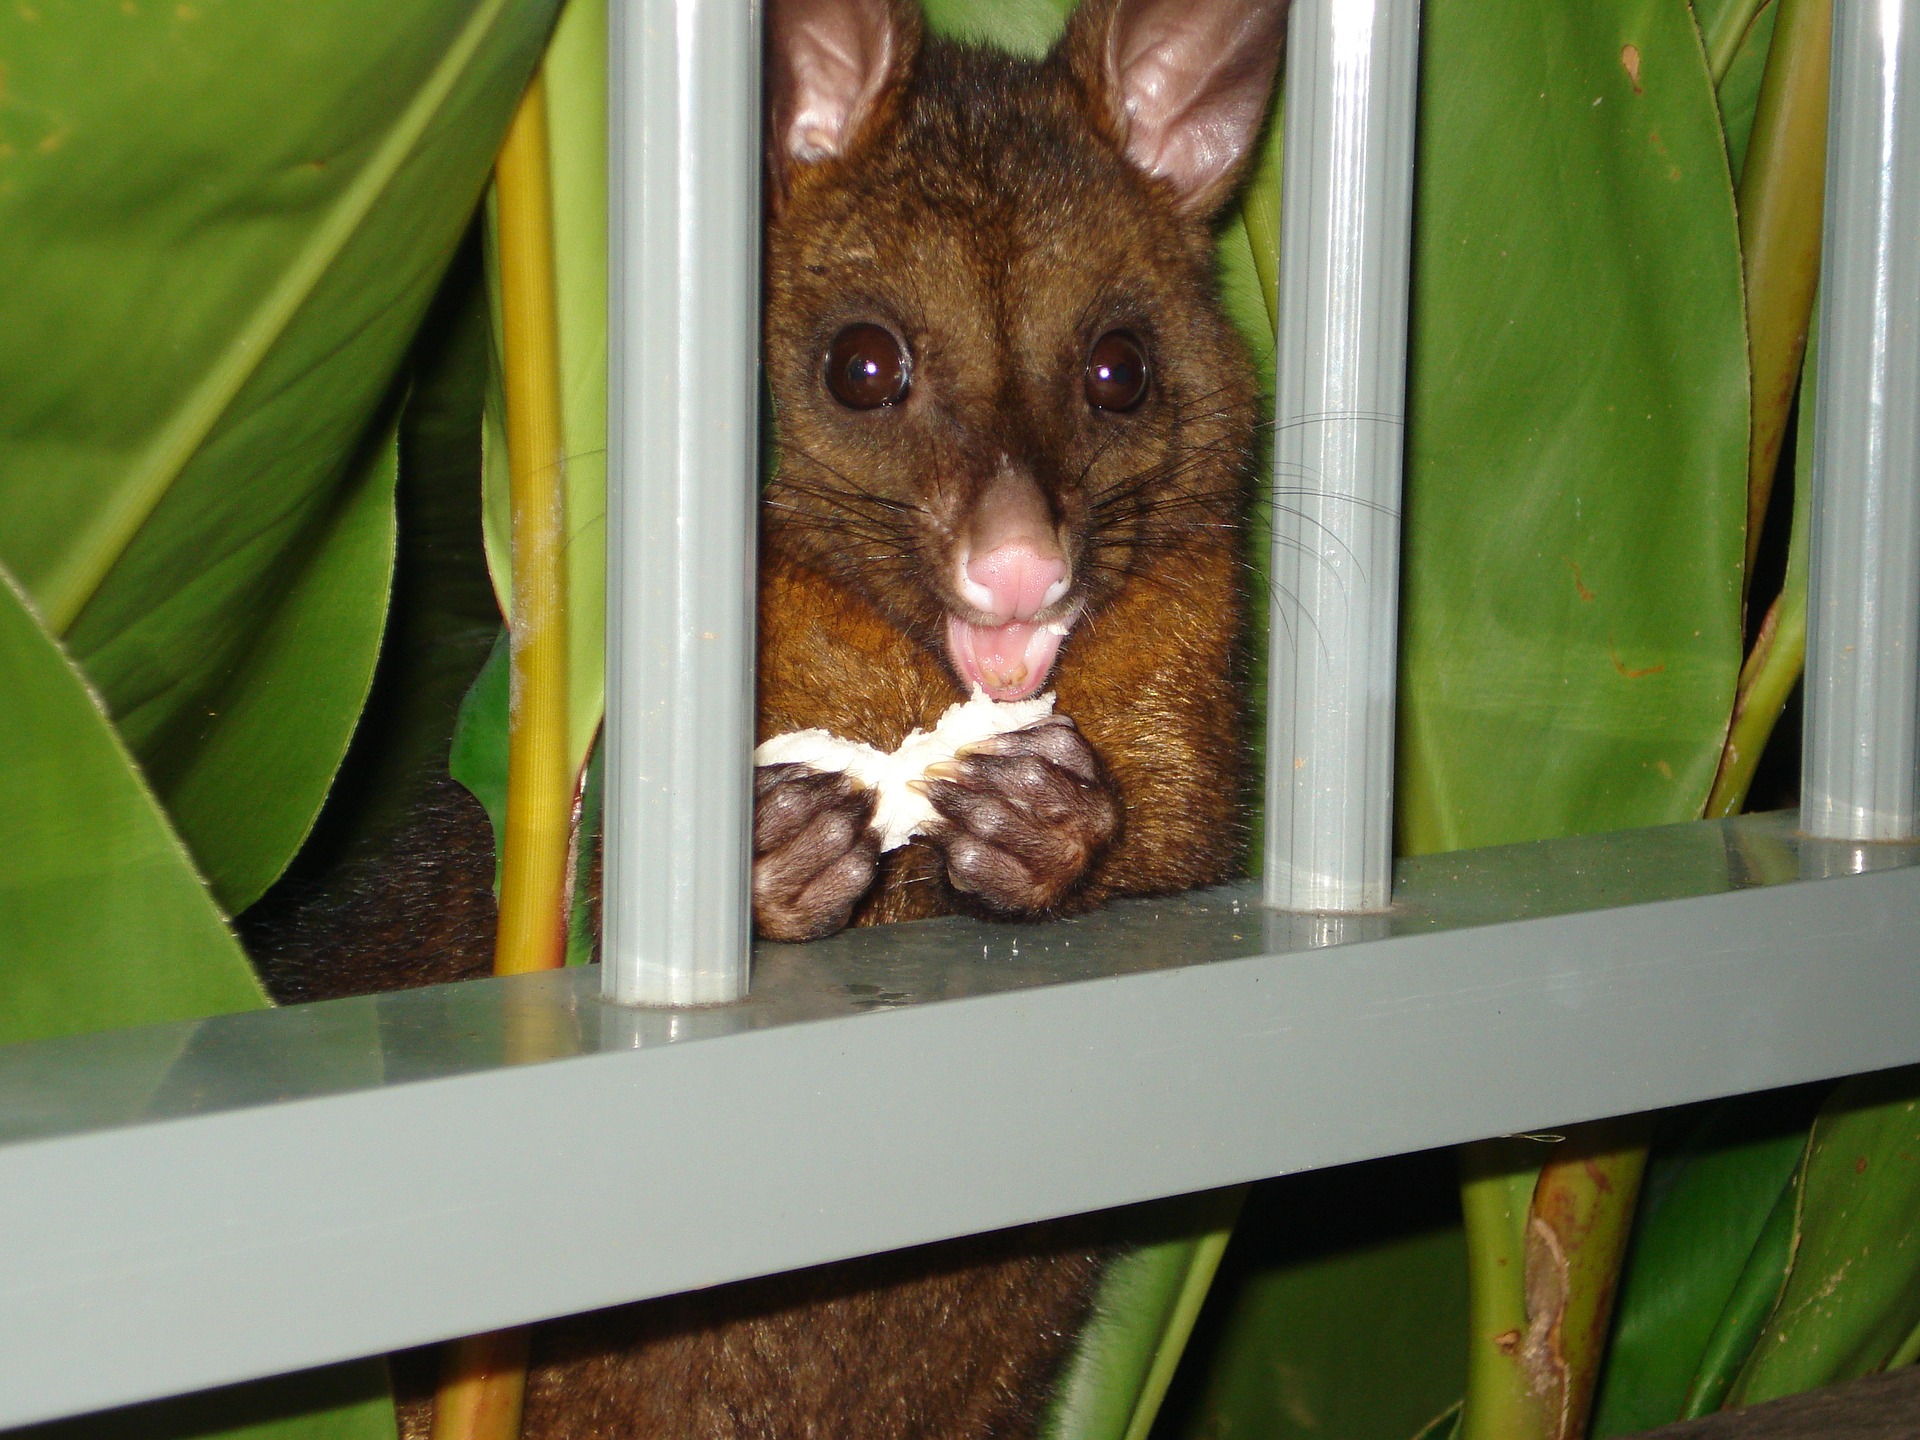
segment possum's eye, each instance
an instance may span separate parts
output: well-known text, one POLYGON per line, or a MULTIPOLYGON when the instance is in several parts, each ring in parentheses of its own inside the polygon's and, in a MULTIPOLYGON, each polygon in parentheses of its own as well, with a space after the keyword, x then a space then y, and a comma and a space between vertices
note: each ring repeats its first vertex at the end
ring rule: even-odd
POLYGON ((874 323, 858 323, 842 329, 834 338, 827 351, 824 380, 828 389, 839 402, 855 410, 872 410, 897 403, 904 398, 909 387, 911 363, 903 343, 889 330, 874 323))
POLYGON ((1093 346, 1086 365, 1084 385, 1088 403, 1097 409, 1115 412, 1131 411, 1141 403, 1147 391, 1149 375, 1145 348, 1133 334, 1124 330, 1115 330, 1102 335, 1093 346))

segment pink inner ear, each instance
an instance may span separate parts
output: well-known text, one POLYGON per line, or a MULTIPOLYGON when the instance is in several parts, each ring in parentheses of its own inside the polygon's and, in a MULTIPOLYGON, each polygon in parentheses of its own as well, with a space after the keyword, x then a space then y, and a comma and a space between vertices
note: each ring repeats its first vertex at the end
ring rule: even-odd
POLYGON ((1112 73, 1127 119, 1127 153, 1141 169, 1172 184, 1191 208, 1215 204, 1251 145, 1263 114, 1284 34, 1286 0, 1125 0, 1116 10, 1110 50, 1112 73))
POLYGON ((899 46, 888 0, 781 0, 771 7, 772 53, 776 134, 781 152, 792 160, 811 163, 844 153, 882 92, 899 46))

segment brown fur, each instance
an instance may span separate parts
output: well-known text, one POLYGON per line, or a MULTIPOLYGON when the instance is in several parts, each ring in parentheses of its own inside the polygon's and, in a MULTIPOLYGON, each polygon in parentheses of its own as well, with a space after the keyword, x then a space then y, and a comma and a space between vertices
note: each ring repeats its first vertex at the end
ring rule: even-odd
MULTIPOLYGON (((887 748, 964 696, 943 655, 944 585, 958 522, 1005 458, 1037 479, 1063 522, 1088 609, 1062 649, 1051 688, 1105 766, 1125 812, 1120 836, 1048 911, 1076 910, 1117 895, 1164 892, 1217 882, 1237 872, 1242 854, 1241 540, 1253 422, 1250 367, 1214 301, 1211 229, 1130 164, 1105 134, 1091 40, 1110 5, 1083 6, 1060 53, 1038 67, 991 51, 927 44, 913 85, 887 99, 869 137, 843 158, 799 169, 768 235, 766 350, 782 458, 765 506, 760 654, 760 736, 816 726, 887 748), (822 390, 818 358, 839 326, 878 313, 897 324, 918 357, 914 390, 896 415, 848 414, 822 390), (1140 413, 1093 415, 1080 396, 1081 364, 1092 337, 1123 324, 1149 339, 1155 391, 1140 413)), ((940 855, 918 845, 893 857, 855 915, 863 924, 976 909, 941 879, 940 855)))
MULTIPOLYGON (((540 1440, 602 1440, 631 1436, 657 1440, 813 1440, 868 1435, 898 1440, 975 1440, 1031 1433, 1058 1358, 1083 1321, 1100 1254, 1084 1223, 1037 1227, 831 1266, 770 1282, 753 1282, 618 1309, 541 1327, 535 1333, 524 1433, 540 1440)), ((396 1364, 404 1440, 427 1440, 437 1355, 423 1350, 396 1364)))
MULTIPOLYGON (((863 130, 841 158, 776 169, 767 253, 766 358, 780 440, 780 467, 764 507, 759 633, 760 736, 816 726, 889 749, 963 696, 942 648, 953 537, 996 467, 1012 464, 1037 481, 1058 518, 1086 604, 1048 682, 1085 743, 1050 772, 1083 834, 1057 869, 1036 880, 1045 914, 1226 880, 1242 865, 1241 546, 1255 415, 1250 367, 1215 302, 1208 216, 1125 158, 1100 43, 1114 0, 1089 0, 1056 55, 1040 65, 973 48, 921 42, 909 0, 886 0, 904 38, 863 130), (917 365, 911 396, 888 414, 845 412, 822 391, 821 355, 841 325, 881 314, 913 344, 917 365), (1118 326, 1142 336, 1153 358, 1151 398, 1132 414, 1092 413, 1081 390, 1090 341, 1118 326)), ((1086 1227, 1043 1226, 625 1308, 538 1329, 525 1430, 529 1440, 1027 1436, 1091 1299, 1101 1248, 1086 1227)), ((862 925, 996 906, 952 884, 953 830, 876 860, 863 836, 865 801, 844 786, 789 786, 775 776, 789 812, 779 826, 763 782, 755 886, 779 854, 793 906, 862 925), (806 901, 807 883, 828 870, 841 877, 832 904, 806 901)), ((485 967, 476 941, 432 936, 437 972, 376 954, 387 972, 328 984, 287 961, 268 971, 295 998, 463 976, 485 967)), ((431 1366, 414 1357, 403 1435, 424 1437, 431 1366)), ((466 850, 441 846, 438 864, 470 891, 477 873, 466 850)))

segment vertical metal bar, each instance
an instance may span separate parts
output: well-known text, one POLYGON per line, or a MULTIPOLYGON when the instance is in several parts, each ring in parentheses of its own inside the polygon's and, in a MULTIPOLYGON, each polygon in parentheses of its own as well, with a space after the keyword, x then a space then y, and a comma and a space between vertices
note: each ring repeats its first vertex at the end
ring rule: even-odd
POLYGON ((1814 458, 1802 799, 1802 827, 1816 837, 1867 841, 1907 838, 1916 834, 1916 726, 1920 719, 1920 158, 1920 0, 1841 0, 1835 10, 1814 458))
POLYGON ((603 924, 604 994, 620 1003, 684 1005, 732 1001, 746 993, 748 960, 757 408, 760 129, 760 6, 752 0, 614 0, 610 15, 609 525, 606 838, 603 924))
POLYGON ((1383 909, 1390 893, 1400 511, 1418 27, 1418 0, 1296 0, 1291 14, 1286 97, 1277 384, 1264 899, 1284 909, 1346 911, 1383 909))

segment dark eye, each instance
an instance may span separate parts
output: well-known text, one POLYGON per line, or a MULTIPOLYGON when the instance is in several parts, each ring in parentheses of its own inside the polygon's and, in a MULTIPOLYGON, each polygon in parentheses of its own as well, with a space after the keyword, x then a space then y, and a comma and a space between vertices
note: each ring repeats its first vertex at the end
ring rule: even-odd
POLYGON ((1092 347, 1085 370, 1085 394, 1090 405, 1097 409, 1116 412, 1132 411, 1145 398, 1149 379, 1146 353, 1141 343, 1131 332, 1116 330, 1103 335, 1092 347))
POLYGON ((910 378, 910 361, 903 345, 887 328, 871 323, 858 323, 842 329, 832 340, 826 359, 825 382, 833 397, 854 410, 871 410, 894 404, 906 397, 910 378))

